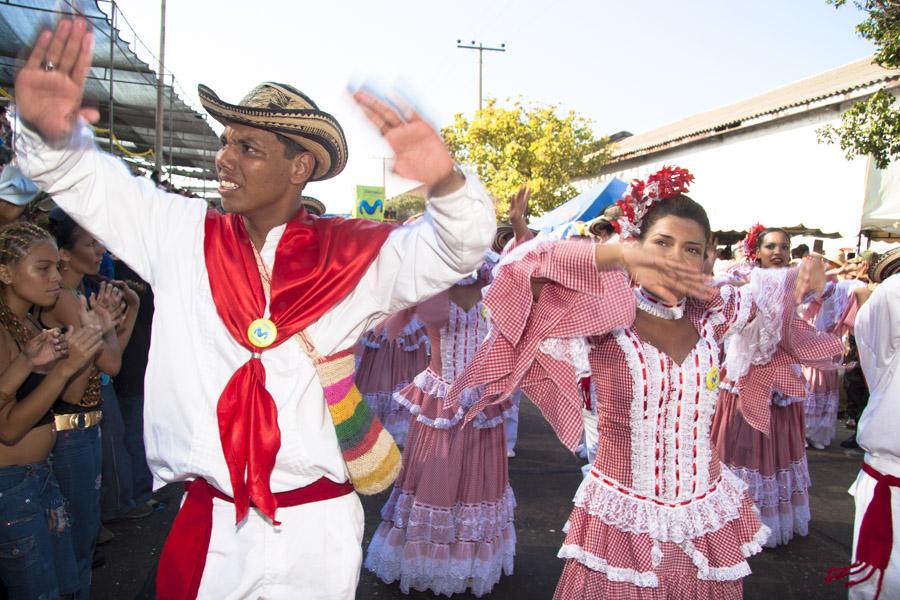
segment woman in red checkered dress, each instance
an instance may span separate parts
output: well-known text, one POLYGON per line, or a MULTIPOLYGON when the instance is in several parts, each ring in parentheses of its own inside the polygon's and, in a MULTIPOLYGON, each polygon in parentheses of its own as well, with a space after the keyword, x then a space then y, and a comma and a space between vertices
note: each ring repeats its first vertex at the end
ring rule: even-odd
MULTIPOLYGON (((745 558, 760 551, 768 533, 746 492, 746 485, 719 462, 709 431, 718 396, 720 343, 727 334, 743 336, 748 345, 759 340, 753 325, 761 306, 794 307, 796 291, 824 286, 824 271, 819 264, 773 274, 770 287, 722 287, 711 296, 701 274, 710 229, 703 208, 683 194, 679 170, 659 173, 625 197, 625 223, 619 223, 623 237, 635 239, 624 245, 592 245, 581 242, 543 243, 538 239, 514 250, 500 265, 486 300, 492 324, 490 339, 479 351, 472 366, 451 390, 451 399, 474 386, 483 386, 484 395, 474 409, 506 397, 518 385, 539 407, 563 443, 573 450, 582 436, 577 376, 589 371, 596 389, 600 446, 591 472, 577 491, 559 556, 566 560, 556 599, 637 598, 741 598, 743 578, 751 572, 745 558)), ((804 354, 841 352, 802 331, 784 336, 781 343, 804 354)), ((761 380, 781 374, 783 364, 765 364, 768 357, 750 349, 756 368, 770 369, 761 380)), ((749 389, 752 403, 764 404, 766 399, 749 389)), ((784 318, 781 327, 793 331, 793 319, 784 318)))
MULTIPOLYGON (((755 379, 765 375, 763 371, 749 369, 750 363, 742 358, 748 348, 730 343, 724 349, 730 363, 743 363, 739 372, 729 369, 721 387, 720 401, 713 424, 712 435, 722 460, 748 487, 748 492, 760 512, 762 521, 772 532, 766 544, 769 548, 788 543, 794 534, 807 535, 810 517, 808 491, 810 484, 805 445, 804 401, 807 395, 807 384, 799 369, 801 364, 817 365, 823 359, 822 370, 833 372, 837 365, 829 360, 831 356, 784 356, 784 360, 798 367, 792 372, 787 372, 770 386, 767 410, 768 428, 752 421, 743 409, 746 402, 740 393, 740 387, 759 383, 755 379)), ((786 272, 790 256, 790 237, 781 229, 764 229, 751 237, 749 255, 757 266, 750 274, 748 288, 759 289, 761 293, 778 293, 777 289, 763 284, 786 272)), ((761 335, 777 342, 778 324, 782 310, 776 303, 765 307, 765 318, 758 319, 761 335)), ((796 316, 793 307, 785 307, 794 319, 794 328, 813 328, 796 316)), ((841 344, 839 338, 823 332, 820 339, 831 342, 828 346, 841 344)))
POLYGON ((512 574, 515 543, 513 516, 515 501, 508 479, 504 417, 513 404, 510 399, 475 412, 470 423, 463 427, 463 416, 481 393, 476 389, 469 392, 458 405, 446 407, 446 395, 451 384, 466 368, 489 330, 481 301, 481 288, 487 284, 495 260, 486 262, 476 275, 416 307, 416 316, 423 321, 431 341, 431 364, 407 387, 395 394, 395 401, 405 406, 413 415, 403 456, 403 468, 382 511, 382 520, 368 548, 365 566, 388 584, 398 580, 404 594, 411 589, 449 595, 469 591, 478 597, 489 593, 503 573, 512 574))

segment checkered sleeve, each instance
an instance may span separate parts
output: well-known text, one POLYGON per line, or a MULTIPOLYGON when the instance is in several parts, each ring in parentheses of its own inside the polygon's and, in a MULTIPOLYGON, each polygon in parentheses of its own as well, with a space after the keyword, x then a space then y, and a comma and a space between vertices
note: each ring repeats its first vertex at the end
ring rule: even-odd
MULTIPOLYGON (((740 375, 737 385, 745 420, 755 428, 765 433, 769 431, 769 403, 774 391, 793 397, 806 395, 806 383, 800 370, 800 364, 824 369, 833 369, 838 367, 843 348, 839 338, 827 332, 820 332, 798 314, 794 299, 797 269, 784 270, 756 270, 751 277, 751 284, 734 291, 728 301, 734 303, 748 301, 753 304, 744 323, 739 317, 726 332, 731 336, 726 345, 727 370, 730 376, 736 373, 740 375)), ((727 314, 736 312, 732 308, 727 314)))
POLYGON ((455 403, 464 390, 483 386, 483 397, 468 411, 467 420, 486 406, 504 400, 519 386, 539 408, 565 444, 571 447, 575 429, 580 432, 580 402, 577 371, 574 365, 540 351, 541 342, 549 338, 570 338, 602 335, 617 327, 629 326, 634 318, 635 302, 626 276, 619 272, 600 272, 596 267, 593 244, 579 241, 546 242, 534 241, 520 246, 500 263, 485 301, 490 316, 491 331, 465 372, 455 381, 448 397, 448 403, 455 403), (531 285, 534 278, 545 283, 537 300, 533 298, 531 285))

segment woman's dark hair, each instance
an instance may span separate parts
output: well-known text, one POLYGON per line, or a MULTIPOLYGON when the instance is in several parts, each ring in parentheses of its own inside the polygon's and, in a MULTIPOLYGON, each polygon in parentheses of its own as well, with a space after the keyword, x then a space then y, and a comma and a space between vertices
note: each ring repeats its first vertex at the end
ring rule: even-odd
POLYGON ((711 237, 711 229, 705 209, 698 203, 686 195, 680 194, 657 203, 652 206, 644 218, 641 227, 640 239, 643 240, 645 235, 659 219, 669 216, 673 216, 694 221, 703 229, 705 241, 711 237))
POLYGON ((49 214, 49 219, 48 228, 50 232, 54 237, 59 248, 71 249, 75 242, 78 232, 79 227, 73 219, 59 207, 54 207, 49 214))
POLYGON ((778 228, 766 228, 760 232, 757 238, 756 243, 756 249, 757 251, 761 249, 763 245, 763 242, 766 236, 772 233, 781 233, 790 241, 791 237, 784 229, 778 228))

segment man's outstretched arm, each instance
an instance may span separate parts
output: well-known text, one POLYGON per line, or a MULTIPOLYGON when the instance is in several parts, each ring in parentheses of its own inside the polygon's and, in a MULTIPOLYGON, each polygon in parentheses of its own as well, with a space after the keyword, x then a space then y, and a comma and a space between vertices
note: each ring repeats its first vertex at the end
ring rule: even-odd
POLYGON ((178 240, 184 240, 189 228, 201 226, 206 207, 203 202, 161 192, 150 180, 132 177, 125 164, 97 149, 88 123, 98 119, 97 109, 82 109, 85 79, 90 68, 93 40, 84 19, 62 19, 54 30, 41 32, 16 80, 16 148, 19 167, 81 225, 99 239, 147 281, 154 284, 154 265, 165 251, 172 251, 178 240))

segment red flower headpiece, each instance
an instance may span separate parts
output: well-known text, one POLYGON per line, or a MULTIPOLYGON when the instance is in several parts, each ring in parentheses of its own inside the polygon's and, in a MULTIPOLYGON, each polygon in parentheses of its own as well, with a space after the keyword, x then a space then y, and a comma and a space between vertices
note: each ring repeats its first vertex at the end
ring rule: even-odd
POLYGON ((639 179, 633 180, 623 196, 617 203, 623 214, 619 219, 613 222, 614 229, 625 239, 639 237, 643 219, 651 207, 658 202, 678 195, 687 192, 689 184, 694 180, 694 176, 684 168, 664 166, 658 171, 647 178, 646 182, 639 179))
POLYGON ((749 229, 747 234, 744 239, 739 243, 746 257, 750 262, 755 262, 757 258, 757 246, 760 233, 766 229, 764 225, 757 223, 749 229))

